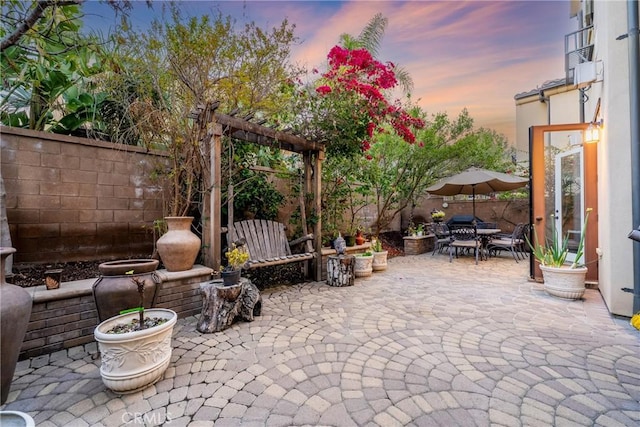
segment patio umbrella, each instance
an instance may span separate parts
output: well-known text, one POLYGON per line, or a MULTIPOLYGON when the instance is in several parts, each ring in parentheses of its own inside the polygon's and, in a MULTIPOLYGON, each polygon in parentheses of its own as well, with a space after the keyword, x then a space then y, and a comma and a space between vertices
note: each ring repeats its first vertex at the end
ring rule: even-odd
POLYGON ((470 168, 463 172, 444 179, 433 185, 427 188, 427 192, 437 195, 450 196, 460 194, 472 195, 473 207, 473 216, 475 220, 475 195, 516 189, 528 185, 529 179, 494 171, 477 168, 470 168))

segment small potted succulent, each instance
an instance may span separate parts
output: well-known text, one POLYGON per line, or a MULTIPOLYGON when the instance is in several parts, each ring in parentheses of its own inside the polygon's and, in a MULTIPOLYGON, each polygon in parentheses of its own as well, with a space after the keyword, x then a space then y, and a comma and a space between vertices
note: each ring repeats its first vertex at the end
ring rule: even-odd
POLYGON ((232 286, 237 284, 240 282, 241 270, 249 259, 249 255, 245 248, 244 242, 239 241, 231 244, 231 248, 225 253, 228 263, 228 265, 222 270, 221 275, 224 286, 232 286))
POLYGON ((372 267, 374 257, 371 251, 364 252, 366 253, 355 254, 355 258, 354 273, 355 277, 367 277, 371 275, 373 271, 373 265, 372 267))
POLYGON ((380 238, 375 238, 377 239, 372 239, 372 244, 371 248, 373 252, 373 260, 372 267, 373 271, 381 271, 386 270, 387 266, 388 251, 384 250, 380 238))

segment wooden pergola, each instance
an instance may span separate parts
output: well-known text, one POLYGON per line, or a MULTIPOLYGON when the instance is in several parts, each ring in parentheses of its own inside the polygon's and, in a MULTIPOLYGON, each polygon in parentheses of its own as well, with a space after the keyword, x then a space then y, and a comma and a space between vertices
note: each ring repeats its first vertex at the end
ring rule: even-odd
POLYGON ((304 192, 314 194, 312 208, 317 213, 318 219, 311 231, 314 235, 313 246, 317 255, 313 263, 312 275, 318 282, 321 278, 321 175, 325 149, 323 144, 307 140, 299 136, 280 131, 251 122, 249 118, 242 118, 216 112, 217 103, 211 103, 199 108, 194 114, 202 129, 207 128, 207 136, 210 141, 210 155, 211 185, 210 190, 207 194, 210 198, 209 203, 205 204, 204 218, 210 218, 210 221, 203 221, 203 246, 208 249, 205 253, 205 264, 217 271, 220 269, 220 263, 222 252, 222 243, 221 236, 223 229, 221 222, 221 170, 222 140, 223 136, 297 153, 302 155, 304 167, 304 192))

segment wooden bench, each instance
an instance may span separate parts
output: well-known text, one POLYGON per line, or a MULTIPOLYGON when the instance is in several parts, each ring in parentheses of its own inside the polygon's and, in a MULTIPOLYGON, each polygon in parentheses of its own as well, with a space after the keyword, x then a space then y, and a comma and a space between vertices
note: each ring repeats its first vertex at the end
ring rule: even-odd
POLYGON ((234 223, 233 228, 230 232, 230 242, 235 242, 241 239, 245 239, 250 258, 246 265, 249 269, 313 260, 316 256, 312 245, 313 233, 289 242, 286 236, 284 224, 267 220, 247 220, 234 223), (291 248, 306 242, 303 253, 292 253, 291 248))

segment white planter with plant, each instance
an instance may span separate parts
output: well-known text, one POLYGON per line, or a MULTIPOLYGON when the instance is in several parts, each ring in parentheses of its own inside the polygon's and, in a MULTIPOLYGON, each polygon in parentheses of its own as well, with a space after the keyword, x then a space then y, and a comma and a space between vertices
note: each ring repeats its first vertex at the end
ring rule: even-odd
POLYGON ((374 257, 372 252, 368 251, 362 254, 355 254, 355 262, 354 271, 355 277, 367 277, 371 275, 373 271, 373 259, 374 257))
POLYGON ((98 344, 101 360, 100 373, 104 384, 114 392, 123 394, 135 392, 155 383, 160 379, 169 365, 172 352, 171 340, 174 326, 177 320, 177 315, 173 310, 157 308, 144 310, 142 300, 144 281, 132 279, 137 284, 141 297, 140 307, 130 312, 113 317, 104 321, 97 326, 94 332, 94 337, 98 344))
POLYGON ((384 250, 381 243, 379 237, 372 242, 373 259, 372 263, 372 267, 373 271, 382 271, 387 269, 388 251, 384 250))
POLYGON ((584 243, 586 230, 590 209, 587 209, 575 257, 573 262, 567 262, 567 256, 569 252, 568 243, 568 236, 561 238, 557 235, 555 227, 553 227, 553 237, 551 241, 547 241, 545 245, 539 243, 536 236, 534 245, 533 246, 526 235, 526 240, 533 253, 534 257, 538 260, 543 276, 545 291, 551 295, 569 299, 578 299, 582 297, 585 291, 585 280, 588 268, 582 264, 580 262, 584 254, 584 243))

